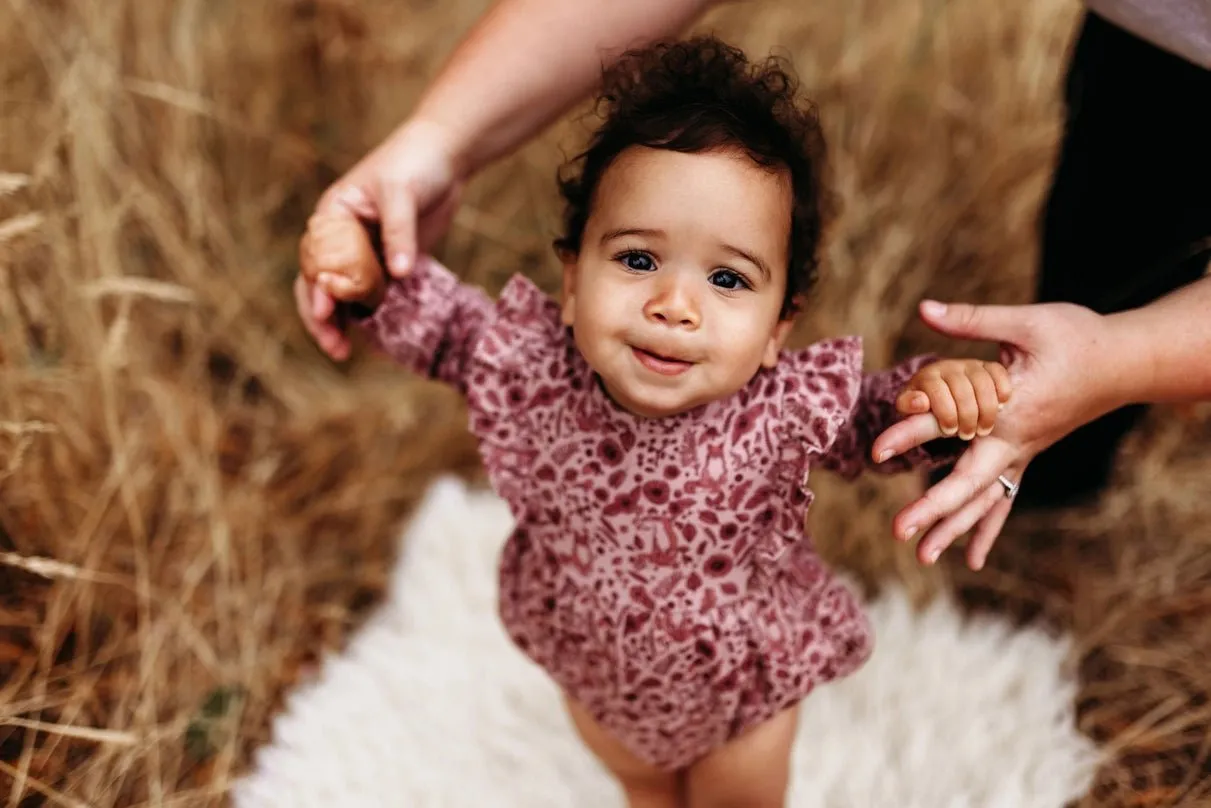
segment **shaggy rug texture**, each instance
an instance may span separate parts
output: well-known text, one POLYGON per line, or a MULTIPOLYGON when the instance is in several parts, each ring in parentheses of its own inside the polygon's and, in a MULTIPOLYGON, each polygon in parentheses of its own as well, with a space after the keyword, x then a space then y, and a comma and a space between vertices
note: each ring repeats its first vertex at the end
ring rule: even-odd
MULTIPOLYGON (((510 644, 495 616, 495 557, 513 524, 505 504, 493 494, 446 477, 436 481, 403 533, 401 554, 386 601, 340 656, 327 659, 315 679, 293 693, 274 725, 273 741, 257 753, 252 771, 233 788, 236 808, 301 808, 341 806, 491 806, 495 808, 622 808, 621 792, 578 741, 552 684, 510 644)), ((949 599, 938 599, 926 611, 915 611, 894 587, 869 606, 877 636, 876 654, 856 676, 819 689, 804 703, 794 754, 790 808, 1059 808, 1088 789, 1098 760, 1095 748, 1074 728, 1074 684, 1064 670, 1068 642, 1035 629, 1017 630, 997 619, 966 620, 949 599)))

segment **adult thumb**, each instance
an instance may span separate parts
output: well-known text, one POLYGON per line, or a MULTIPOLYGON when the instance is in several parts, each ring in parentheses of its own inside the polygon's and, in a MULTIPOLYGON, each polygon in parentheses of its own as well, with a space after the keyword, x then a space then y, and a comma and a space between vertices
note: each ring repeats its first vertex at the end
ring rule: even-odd
POLYGON ((977 341, 989 341, 1019 345, 1029 340, 1029 306, 977 305, 958 303, 943 303, 927 299, 920 304, 919 311, 922 320, 932 329, 953 338, 977 341))
POLYGON ((415 263, 417 254, 417 236, 418 214, 416 203, 412 191, 406 187, 396 186, 387 186, 382 189, 382 198, 380 202, 380 211, 384 254, 387 260, 387 270, 393 277, 400 278, 407 274, 415 263))

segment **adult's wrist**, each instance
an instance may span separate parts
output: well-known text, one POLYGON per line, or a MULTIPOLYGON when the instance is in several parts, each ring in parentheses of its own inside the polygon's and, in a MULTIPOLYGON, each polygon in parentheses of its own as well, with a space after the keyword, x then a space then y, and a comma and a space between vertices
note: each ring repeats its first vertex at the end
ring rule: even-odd
POLYGON ((459 127, 434 116, 423 115, 419 111, 401 124, 391 138, 402 142, 426 155, 427 159, 438 161, 452 183, 464 181, 477 169, 470 157, 471 144, 470 138, 460 131, 459 127))
POLYGON ((1094 376, 1098 381, 1101 410, 1098 415, 1132 404, 1146 402, 1152 399, 1155 390, 1158 361, 1156 354, 1158 347, 1155 335, 1144 320, 1135 311, 1100 316, 1102 327, 1089 360, 1095 369, 1094 376))

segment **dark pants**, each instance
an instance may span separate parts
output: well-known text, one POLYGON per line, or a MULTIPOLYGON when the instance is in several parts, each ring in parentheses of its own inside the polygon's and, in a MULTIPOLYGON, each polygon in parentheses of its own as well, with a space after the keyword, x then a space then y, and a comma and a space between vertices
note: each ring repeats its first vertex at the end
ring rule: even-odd
MULTIPOLYGON (((1141 306, 1201 277, 1211 256, 1207 241, 1211 234, 1211 73, 1137 38, 1092 13, 1087 15, 1072 52, 1066 88, 1066 129, 1042 224, 1042 250, 1037 291, 1039 302, 1068 301, 1105 313, 1141 306)), ((1017 504, 1062 505, 1096 494, 1106 482, 1119 443, 1145 410, 1135 405, 1110 414, 1079 429, 1037 457, 1027 470, 1017 504)))

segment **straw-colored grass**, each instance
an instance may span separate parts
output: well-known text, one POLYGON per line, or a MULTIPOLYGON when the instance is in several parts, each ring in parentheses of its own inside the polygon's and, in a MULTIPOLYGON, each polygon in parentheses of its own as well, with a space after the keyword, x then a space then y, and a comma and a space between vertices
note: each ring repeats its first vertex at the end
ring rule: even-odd
MULTIPOLYGON (((383 589, 399 521, 436 470, 478 471, 456 396, 371 361, 337 369, 321 358, 299 328, 289 292, 298 234, 319 189, 397 123, 485 1, 339 0, 62 3, 8 0, 0 15, 0 487, 0 793, 9 805, 219 805, 287 689, 323 651, 338 648, 383 589)), ((704 24, 758 53, 777 47, 792 57, 821 106, 845 209, 829 245, 825 280, 799 339, 856 331, 867 338, 871 365, 946 344, 912 322, 913 302, 925 294, 1003 302, 1028 300, 1035 249, 1034 223, 1059 131, 1058 89, 1066 45, 1079 9, 1072 1, 1028 0, 1009 9, 991 0, 771 0, 718 10, 704 24)), ((1087 805, 1192 805, 1211 788, 1207 758, 1211 563, 1206 495, 1208 419, 1158 411, 1128 452, 1130 475, 1117 483, 1102 512, 1011 524, 990 573, 954 576, 972 601, 1047 615, 1076 631, 1081 643, 1082 725, 1115 753, 1087 805)), ((557 277, 548 245, 557 220, 553 171, 581 128, 568 121, 476 180, 440 254, 451 267, 494 292, 517 270, 554 290, 557 277)), ((922 569, 888 539, 887 518, 915 488, 911 479, 869 479, 851 487, 824 481, 813 524, 828 554, 871 584, 894 574, 924 598, 952 576, 922 569)))

